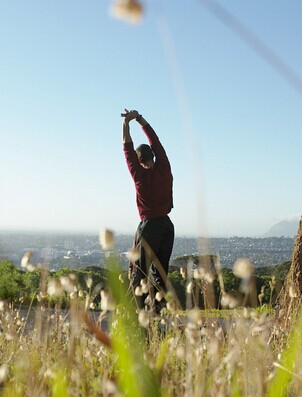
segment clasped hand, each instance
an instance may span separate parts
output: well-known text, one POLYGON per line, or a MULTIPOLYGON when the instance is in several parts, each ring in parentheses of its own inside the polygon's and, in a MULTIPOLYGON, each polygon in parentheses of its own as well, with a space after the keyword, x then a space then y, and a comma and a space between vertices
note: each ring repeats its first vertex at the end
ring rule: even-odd
POLYGON ((134 110, 128 111, 130 110, 124 109, 125 111, 125 113, 121 113, 121 117, 123 117, 125 122, 129 122, 134 119, 138 117, 139 115, 138 111, 134 110))

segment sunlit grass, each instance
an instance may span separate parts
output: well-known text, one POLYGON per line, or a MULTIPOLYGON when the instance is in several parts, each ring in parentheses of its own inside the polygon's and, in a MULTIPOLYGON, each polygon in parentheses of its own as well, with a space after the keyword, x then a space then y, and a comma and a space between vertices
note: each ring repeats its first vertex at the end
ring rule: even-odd
MULTIPOLYGON (((276 396, 299 395, 302 381, 301 314, 289 335, 285 333, 284 323, 277 318, 271 305, 255 308, 239 306, 233 309, 198 309, 192 298, 195 287, 186 291, 191 310, 179 310, 175 304, 173 291, 169 291, 166 298, 169 303, 159 316, 155 314, 149 300, 144 309, 138 309, 131 293, 127 292, 117 256, 111 253, 107 258, 107 266, 110 270, 107 288, 95 286, 90 276, 86 277, 86 290, 81 289, 74 275, 66 275, 54 281, 42 267, 41 288, 37 291, 38 307, 29 306, 23 316, 22 305, 9 304, 2 301, 0 305, 1 332, 0 337, 0 393, 4 396, 138 396, 276 396), (68 309, 62 310, 60 295, 68 296, 68 309), (98 306, 101 310, 97 312, 90 311, 97 297, 101 300, 98 306), (108 330, 101 326, 108 321, 108 330)), ((202 268, 198 273, 191 274, 195 284, 200 282, 200 290, 204 294, 211 290, 206 286, 214 281, 202 268)), ((254 283, 247 283, 253 272, 249 264, 248 271, 239 273, 244 282, 243 302, 247 300, 254 283)), ((111 248, 114 243, 112 234, 103 235, 102 243, 111 248)), ((30 266, 30 256, 26 256, 26 267, 30 266)), ((190 271, 184 275, 190 280, 190 271)), ((157 299, 163 299, 160 292, 157 299)))

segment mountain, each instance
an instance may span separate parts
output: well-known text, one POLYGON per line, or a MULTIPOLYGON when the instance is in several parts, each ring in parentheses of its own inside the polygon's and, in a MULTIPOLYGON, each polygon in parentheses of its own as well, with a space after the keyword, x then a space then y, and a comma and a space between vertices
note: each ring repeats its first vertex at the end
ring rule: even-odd
POLYGON ((297 218, 295 219, 287 220, 283 220, 274 225, 270 228, 268 232, 261 236, 263 237, 290 237, 294 238, 296 236, 298 229, 299 220, 297 218))

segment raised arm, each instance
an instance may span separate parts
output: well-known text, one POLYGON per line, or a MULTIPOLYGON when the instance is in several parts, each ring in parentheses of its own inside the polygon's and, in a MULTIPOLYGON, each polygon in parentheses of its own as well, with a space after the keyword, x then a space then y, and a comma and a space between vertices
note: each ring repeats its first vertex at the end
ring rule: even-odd
POLYGON ((129 111, 125 108, 125 113, 121 113, 121 117, 125 118, 124 119, 122 130, 122 141, 123 143, 127 143, 132 142, 132 137, 131 139, 130 131, 129 122, 134 119, 143 127, 147 125, 149 123, 137 112, 139 111, 133 110, 129 111))
POLYGON ((135 110, 127 111, 129 110, 125 109, 125 113, 120 114, 124 118, 123 129, 123 143, 128 143, 132 141, 130 134, 129 122, 134 119, 142 126, 143 130, 147 137, 150 145, 152 149, 155 154, 157 161, 164 163, 170 166, 166 153, 162 145, 159 140, 158 136, 148 122, 135 110))
POLYGON ((132 142, 132 137, 131 139, 130 131, 129 122, 134 119, 142 126, 144 126, 148 124, 148 122, 135 110, 127 111, 129 110, 125 109, 125 113, 121 113, 121 117, 125 118, 124 119, 122 130, 122 141, 123 143, 127 143, 132 142))

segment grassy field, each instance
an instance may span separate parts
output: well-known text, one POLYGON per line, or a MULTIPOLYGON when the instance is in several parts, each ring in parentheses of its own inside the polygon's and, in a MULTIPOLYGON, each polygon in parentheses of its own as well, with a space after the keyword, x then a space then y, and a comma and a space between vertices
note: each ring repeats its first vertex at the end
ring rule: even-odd
MULTIPOLYGON (((107 264, 111 271, 108 290, 101 290, 101 312, 96 316, 91 310, 95 296, 94 289, 88 278, 86 291, 81 289, 73 275, 63 277, 55 281, 49 279, 44 271, 38 296, 39 304, 34 311, 30 306, 25 311, 21 304, 0 301, 1 332, 0 337, 0 372, 1 396, 11 397, 16 396, 127 396, 131 397, 176 396, 275 396, 302 396, 302 318, 299 314, 295 322, 290 318, 291 308, 282 308, 284 314, 277 316, 273 309, 228 308, 233 302, 226 292, 221 296, 227 309, 218 311, 213 309, 201 310, 194 308, 188 279, 188 311, 178 311, 175 295, 171 290, 164 296, 160 292, 154 296, 159 301, 164 298, 168 305, 160 314, 155 316, 151 300, 147 301, 144 309, 139 309, 134 302, 142 292, 149 292, 149 285, 144 282, 135 297, 127 292, 121 277, 117 258, 110 256, 107 264), (58 301, 54 309, 49 307, 49 296, 59 296, 64 293, 69 295, 69 309, 63 312, 58 301), (109 332, 102 331, 102 323, 111 319, 109 332), (33 325, 27 326, 30 318, 33 325)), ((205 283, 202 289, 204 294, 210 291, 212 279, 204 274, 198 280, 205 283)), ((245 295, 252 295, 252 290, 246 288, 248 274, 241 274, 245 295)), ((297 304, 297 296, 293 295, 291 304, 297 304)))

